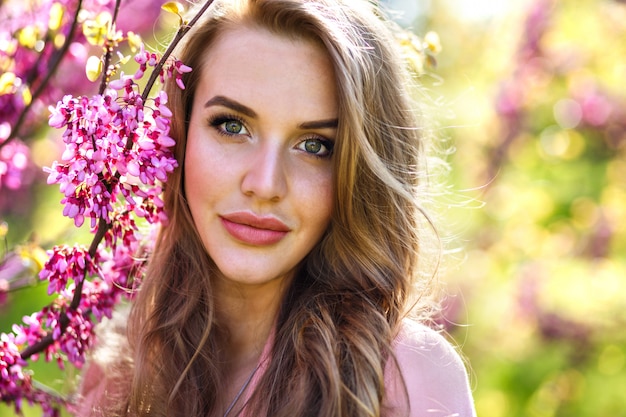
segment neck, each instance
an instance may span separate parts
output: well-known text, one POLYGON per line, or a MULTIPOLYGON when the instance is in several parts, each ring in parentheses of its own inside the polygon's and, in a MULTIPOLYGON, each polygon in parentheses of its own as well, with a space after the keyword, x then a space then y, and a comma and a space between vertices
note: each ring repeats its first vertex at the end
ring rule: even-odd
POLYGON ((234 370, 239 370, 254 367, 274 325, 280 304, 284 293, 285 281, 279 280, 257 285, 248 285, 219 280, 215 287, 217 319, 227 331, 228 337, 225 341, 224 350, 227 355, 226 360, 234 370))

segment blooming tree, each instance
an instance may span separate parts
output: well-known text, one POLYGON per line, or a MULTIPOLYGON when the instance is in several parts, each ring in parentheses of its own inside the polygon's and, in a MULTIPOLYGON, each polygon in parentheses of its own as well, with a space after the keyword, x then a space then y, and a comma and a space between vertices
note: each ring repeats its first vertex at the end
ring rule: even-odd
MULTIPOLYGON (((166 220, 160 195, 168 174, 178 166, 171 149, 175 142, 169 135, 171 113, 164 90, 152 91, 157 82, 172 77, 183 90, 182 74, 192 70, 170 54, 173 48, 211 3, 207 1, 190 22, 182 20, 182 5, 167 2, 162 8, 179 16, 180 27, 169 49, 161 55, 147 50, 138 34, 117 30, 121 0, 57 0, 36 2, 9 1, 0 6, 0 18, 4 24, 0 32, 0 189, 3 193, 28 185, 29 151, 26 142, 34 126, 41 124, 46 105, 54 102, 70 88, 55 82, 54 76, 64 61, 79 59, 72 51, 77 45, 88 44, 101 48, 102 53, 86 60, 86 77, 100 86, 92 96, 66 94, 54 105, 49 105, 48 126, 61 130, 64 149, 61 159, 46 168, 48 184, 57 184, 62 195, 63 215, 72 219, 76 227, 88 227, 93 237, 90 245, 58 245, 49 250, 38 277, 48 285, 48 293, 56 297, 52 303, 12 326, 11 332, 0 334, 0 401, 11 404, 19 415, 24 402, 41 405, 45 416, 57 416, 61 407, 70 406, 66 401, 37 384, 28 363, 41 357, 62 367, 68 362, 79 368, 83 365, 86 353, 95 341, 94 328, 96 323, 111 315, 115 305, 125 298, 131 298, 140 280, 148 249, 140 232, 139 221, 155 226, 166 220), (132 52, 138 68, 133 75, 124 75, 122 68, 130 58, 122 53, 122 46, 132 52), (149 79, 140 88, 139 81, 147 75, 149 79)), ((0 296, 17 284, 3 273, 0 277, 0 296)), ((7 272, 14 264, 15 255, 7 255, 0 265, 0 272, 7 272)))

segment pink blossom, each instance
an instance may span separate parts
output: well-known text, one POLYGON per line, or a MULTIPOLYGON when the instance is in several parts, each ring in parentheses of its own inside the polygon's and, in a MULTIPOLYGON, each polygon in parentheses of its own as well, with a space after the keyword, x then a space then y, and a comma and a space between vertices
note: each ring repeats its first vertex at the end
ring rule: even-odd
MULTIPOLYGON (((167 181, 167 175, 175 169, 178 164, 169 150, 175 143, 169 136, 169 120, 166 115, 172 115, 165 105, 167 98, 163 92, 154 101, 154 108, 145 106, 139 92, 139 88, 130 77, 122 76, 120 82, 111 84, 123 90, 121 99, 114 90, 108 90, 105 94, 92 97, 64 97, 52 113, 64 115, 63 119, 56 117, 51 118, 58 127, 65 127, 63 138, 66 145, 62 158, 66 163, 56 163, 44 170, 49 173, 48 183, 57 183, 64 195, 62 202, 65 206, 63 214, 73 219, 77 227, 81 226, 85 218, 91 218, 91 228, 95 227, 99 218, 111 222, 115 204, 118 200, 117 194, 121 193, 130 196, 122 183, 128 179, 127 175, 138 178, 140 182, 149 187, 154 186, 156 181, 167 181)), ((127 201, 133 209, 134 200, 127 201)))
POLYGON ((50 257, 39 274, 40 279, 49 281, 48 294, 58 293, 64 290, 69 282, 80 282, 87 276, 93 276, 96 272, 96 265, 97 259, 92 259, 86 248, 78 246, 72 247, 64 245, 54 247, 49 253, 50 257))
MULTIPOLYGON (((28 388, 30 383, 29 376, 23 372, 23 368, 28 364, 21 357, 19 349, 14 336, 10 334, 0 333, 0 398, 21 398, 24 388, 28 388)), ((16 411, 21 410, 21 403, 16 400, 15 405, 16 411)))

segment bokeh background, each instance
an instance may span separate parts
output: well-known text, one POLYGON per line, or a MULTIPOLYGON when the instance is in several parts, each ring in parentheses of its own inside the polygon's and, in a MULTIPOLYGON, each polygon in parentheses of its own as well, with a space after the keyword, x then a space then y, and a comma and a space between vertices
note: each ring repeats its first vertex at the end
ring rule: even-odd
POLYGON ((452 333, 470 363, 478 416, 485 417, 626 416, 626 332, 624 328, 626 297, 626 3, 611 0, 435 1, 422 3, 425 16, 420 21, 420 31, 433 30, 439 34, 443 47, 436 72, 442 83, 432 89, 443 101, 440 121, 457 152, 451 156, 455 192, 459 193, 448 219, 465 249, 444 279, 449 282, 448 316, 452 333))
MULTIPOLYGON (((448 156, 451 166, 448 193, 442 203, 445 226, 453 233, 456 250, 450 257, 442 281, 447 285, 443 323, 468 362, 479 417, 573 417, 626 416, 626 38, 626 2, 614 0, 386 0, 387 7, 398 10, 397 21, 420 36, 431 30, 438 34, 443 49, 436 55, 437 66, 423 76, 439 130, 437 134, 454 153, 448 156)), ((37 266, 38 250, 62 241, 89 241, 62 216, 57 187, 47 187, 41 169, 59 156, 51 131, 43 127, 32 132, 33 184, 17 193, 3 189, 0 198, 0 219, 9 226, 0 228, 2 253, 20 246, 31 262, 22 275, 26 281, 37 266)), ((0 331, 9 331, 12 324, 49 302, 44 285, 31 285, 9 294, 0 306, 0 331)), ((73 370, 62 371, 39 361, 32 366, 41 380, 55 390, 68 391, 73 370)), ((159 32, 158 6, 143 31, 159 32)), ((0 405, 0 416, 14 415, 11 409, 0 405)), ((42 415, 39 409, 26 409, 26 416, 42 415)), ((6 275, 11 264, 5 259, 0 271, 6 275)))

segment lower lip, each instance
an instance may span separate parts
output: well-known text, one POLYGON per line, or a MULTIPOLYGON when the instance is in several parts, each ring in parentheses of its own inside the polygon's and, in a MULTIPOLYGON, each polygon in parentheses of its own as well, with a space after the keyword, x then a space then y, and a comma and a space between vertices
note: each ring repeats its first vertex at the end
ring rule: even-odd
POLYGON ((289 232, 255 228, 250 226, 238 223, 232 222, 226 219, 222 218, 221 221, 228 233, 237 240, 250 245, 260 246, 271 245, 276 243, 283 239, 287 234, 289 232))

